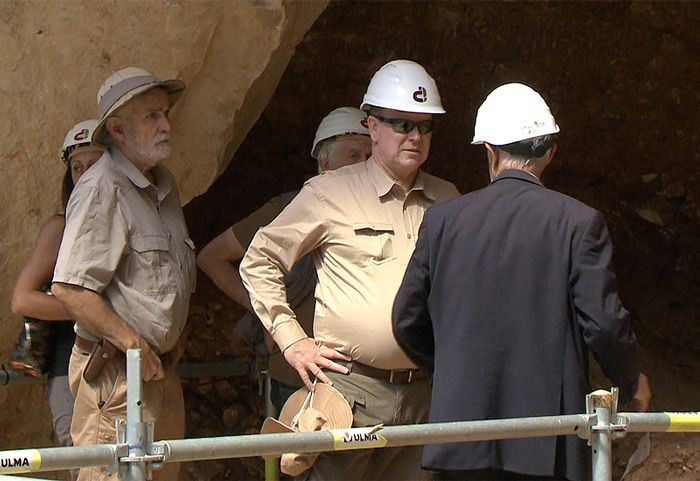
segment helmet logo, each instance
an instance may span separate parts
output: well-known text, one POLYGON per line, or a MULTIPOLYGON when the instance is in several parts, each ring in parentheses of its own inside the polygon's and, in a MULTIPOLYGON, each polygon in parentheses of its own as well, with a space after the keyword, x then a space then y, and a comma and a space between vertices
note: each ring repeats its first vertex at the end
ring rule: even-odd
POLYGON ((79 141, 86 140, 88 137, 89 131, 86 127, 78 132, 74 135, 74 139, 75 141, 79 141))
POLYGON ((413 99, 417 102, 423 103, 427 101, 427 92, 425 88, 421 86, 419 86, 417 90, 413 92, 413 99))

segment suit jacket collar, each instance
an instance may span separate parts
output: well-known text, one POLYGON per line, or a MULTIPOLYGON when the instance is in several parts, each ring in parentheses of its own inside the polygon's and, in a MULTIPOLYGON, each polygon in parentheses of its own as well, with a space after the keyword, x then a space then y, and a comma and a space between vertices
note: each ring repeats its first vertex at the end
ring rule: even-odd
POLYGON ((510 169, 504 171, 500 173, 492 183, 498 182, 498 181, 506 179, 516 179, 529 182, 539 186, 544 187, 541 181, 535 176, 527 172, 515 169, 510 169))

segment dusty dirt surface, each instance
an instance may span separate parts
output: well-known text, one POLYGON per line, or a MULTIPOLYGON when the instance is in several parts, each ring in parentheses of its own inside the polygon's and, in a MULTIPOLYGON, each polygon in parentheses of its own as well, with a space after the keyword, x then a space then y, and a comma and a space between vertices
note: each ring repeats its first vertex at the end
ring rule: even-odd
MULTIPOLYGON (((208 192, 188 204, 186 213, 192 234, 199 246, 276 194, 298 188, 316 169, 308 154, 317 123, 329 110, 342 105, 359 105, 370 76, 377 68, 396 57, 420 61, 436 79, 448 114, 439 120, 426 170, 454 182, 463 193, 482 187, 488 182, 483 150, 469 145, 476 109, 488 92, 504 82, 527 82, 546 97, 561 127, 558 155, 543 179, 547 186, 577 198, 604 212, 615 244, 615 264, 623 300, 631 312, 654 390, 653 411, 700 410, 700 266, 698 262, 700 223, 700 91, 696 86, 700 73, 700 3, 658 3, 626 2, 604 3, 332 2, 301 43, 273 98, 226 171, 208 192)), ((188 437, 256 432, 260 409, 254 383, 247 379, 209 380, 186 386, 188 437)), ((250 359, 250 351, 231 331, 241 311, 201 276, 191 319, 197 327, 188 350, 189 360, 250 359)), ((700 480, 700 437, 696 434, 653 434, 651 457, 627 478, 635 481, 700 480)), ((256 459, 187 464, 185 470, 190 480, 262 479, 262 462, 256 459)), ((619 479, 639 435, 615 442, 615 479, 619 479)), ((608 388, 607 380, 596 379, 596 383, 608 388)))

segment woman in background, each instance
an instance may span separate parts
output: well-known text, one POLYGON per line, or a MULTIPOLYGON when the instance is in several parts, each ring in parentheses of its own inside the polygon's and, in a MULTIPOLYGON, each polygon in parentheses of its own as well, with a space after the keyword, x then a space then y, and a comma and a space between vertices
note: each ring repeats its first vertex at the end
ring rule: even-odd
MULTIPOLYGON (((66 446, 72 445, 70 430, 74 401, 68 385, 68 367, 71 350, 75 337, 70 316, 61 303, 50 294, 50 286, 65 224, 65 217, 63 213, 51 216, 43 226, 38 236, 31 256, 19 275, 13 293, 11 307, 13 313, 19 316, 52 322, 51 355, 48 374, 48 397, 53 420, 53 428, 60 444, 66 446)), ((91 141, 92 134, 99 121, 96 120, 87 120, 77 124, 68 131, 60 155, 67 168, 63 179, 62 194, 63 208, 64 212, 74 186, 80 177, 102 154, 102 148, 91 141)))

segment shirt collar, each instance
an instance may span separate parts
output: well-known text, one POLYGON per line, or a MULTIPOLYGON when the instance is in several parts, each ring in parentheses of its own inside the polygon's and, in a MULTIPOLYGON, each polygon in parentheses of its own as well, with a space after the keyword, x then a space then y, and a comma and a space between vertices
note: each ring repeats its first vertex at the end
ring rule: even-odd
POLYGON ((145 189, 152 187, 156 190, 158 202, 162 201, 172 190, 173 186, 170 177, 166 175, 164 169, 159 165, 155 166, 152 170, 157 185, 153 186, 145 175, 139 171, 133 163, 127 159, 118 147, 112 146, 110 151, 114 164, 118 170, 122 173, 137 187, 141 189, 145 189))
POLYGON ((492 183, 508 178, 512 178, 527 181, 532 183, 543 187, 542 183, 538 177, 528 172, 516 169, 509 169, 500 173, 492 183))
MULTIPOLYGON (((370 157, 366 162, 368 174, 377 193, 378 197, 382 197, 390 192, 395 185, 402 188, 390 178, 374 158, 370 157)), ((435 201, 435 195, 426 187, 426 176, 420 169, 414 181, 413 187, 409 191, 421 191, 425 197, 435 201)))

